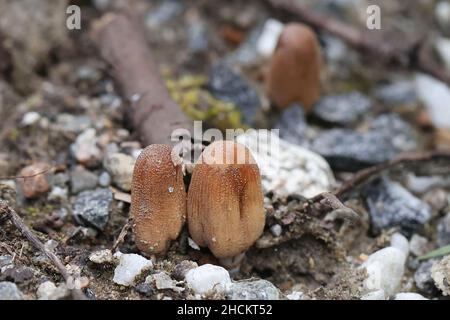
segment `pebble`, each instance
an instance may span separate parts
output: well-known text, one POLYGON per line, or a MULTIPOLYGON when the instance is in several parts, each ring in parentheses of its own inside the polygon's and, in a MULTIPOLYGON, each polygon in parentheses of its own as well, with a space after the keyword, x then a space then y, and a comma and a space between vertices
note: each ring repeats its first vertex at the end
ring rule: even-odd
POLYGON ((409 253, 409 243, 405 236, 404 236, 400 233, 396 232, 398 233, 394 233, 391 237, 390 243, 392 247, 396 248, 403 252, 405 256, 405 261, 407 256, 408 258, 409 253))
POLYGON ((52 189, 47 198, 50 201, 63 201, 67 199, 68 197, 68 189, 66 188, 62 188, 58 186, 53 186, 52 189))
POLYGON ((293 104, 293 105, 284 110, 281 115, 278 121, 274 127, 277 129, 279 129, 280 137, 288 142, 301 146, 307 146, 308 143, 307 136, 308 125, 306 121, 304 111, 302 107, 297 104, 293 104))
POLYGON ((327 162, 319 155, 304 148, 292 144, 279 138, 276 134, 269 132, 250 130, 247 132, 237 137, 237 142, 246 145, 251 151, 259 167, 262 178, 262 185, 265 192, 273 192, 281 196, 286 196, 293 193, 302 195, 309 198, 314 196, 320 193, 330 191, 333 187, 335 183, 334 176, 327 162))
POLYGON ((9 266, 13 264, 13 257, 10 255, 0 255, 0 271, 3 267, 8 266, 9 266))
POLYGON ((184 291, 184 288, 178 287, 177 286, 177 282, 172 279, 166 272, 158 272, 147 277, 145 281, 147 283, 152 284, 159 290, 163 290, 168 289, 172 290, 176 292, 180 292, 184 291))
POLYGON ((113 263, 113 255, 110 249, 103 249, 105 250, 101 250, 93 252, 89 255, 89 260, 94 263, 98 264, 102 264, 113 263))
POLYGON ((96 188, 98 189, 83 191, 77 196, 73 207, 73 213, 78 222, 92 226, 93 226, 100 230, 104 230, 109 218, 109 211, 113 198, 112 192, 108 189, 96 188))
POLYGON ((302 300, 303 298, 303 294, 304 296, 303 292, 298 291, 294 291, 291 293, 286 295, 286 298, 289 300, 302 300))
POLYGON ((98 177, 93 173, 87 170, 83 166, 79 165, 70 171, 70 175, 71 191, 73 194, 77 194, 82 191, 94 189, 97 185, 98 177))
POLYGON ((75 159, 81 164, 88 166, 94 166, 98 164, 102 156, 101 150, 97 147, 97 143, 96 130, 91 128, 85 130, 77 136, 76 140, 70 147, 71 152, 75 159))
POLYGON ((164 1, 159 5, 155 8, 152 9, 146 17, 145 22, 148 27, 153 28, 157 28, 163 24, 178 16, 183 12, 185 7, 181 1, 173 0, 170 1, 164 1))
POLYGON ((111 154, 107 154, 104 159, 103 164, 108 173, 110 174, 115 185, 124 191, 131 191, 131 184, 135 160, 134 158, 128 155, 121 153, 113 153, 111 154))
POLYGON ((429 190, 436 187, 443 188, 450 187, 450 177, 436 176, 417 176, 411 173, 407 174, 406 185, 408 189, 415 193, 424 193, 429 190))
POLYGON ((378 290, 370 292, 366 294, 361 297, 361 300, 386 300, 386 296, 385 291, 381 289, 382 290, 378 290))
POLYGON ((428 299, 417 293, 407 292, 403 292, 401 293, 397 293, 394 298, 394 300, 428 300, 428 299))
POLYGON ((232 284, 227 286, 227 298, 231 300, 280 300, 280 293, 278 289, 270 282, 266 280, 260 280, 250 281, 246 280, 237 282, 233 282, 232 284))
POLYGON ((435 46, 436 50, 440 56, 448 72, 449 70, 450 72, 450 39, 448 38, 438 38, 437 40, 436 38, 435 46))
POLYGON ((227 270, 219 266, 208 264, 206 264, 190 270, 186 274, 185 279, 187 284, 195 293, 199 294, 203 294, 207 293, 211 291, 221 292, 225 291, 227 286, 231 284, 230 276, 227 270))
POLYGON ((63 132, 74 133, 78 134, 91 127, 92 123, 91 119, 85 115, 80 115, 76 116, 71 114, 63 113, 58 115, 56 119, 55 130, 61 131, 63 132))
POLYGON ((198 53, 206 51, 208 48, 208 32, 207 27, 204 22, 198 20, 190 24, 187 30, 188 42, 187 46, 192 53, 198 53))
POLYGON ((65 298, 70 294, 70 292, 65 284, 61 284, 60 286, 56 286, 53 282, 49 281, 47 281, 41 284, 40 284, 37 290, 37 296, 39 300, 57 300, 65 298))
POLYGON ((386 85, 383 85, 377 88, 374 93, 374 96, 384 104, 393 105, 408 105, 413 103, 417 100, 417 96, 414 82, 406 80, 399 80, 386 85))
POLYGON ((256 45, 256 49, 259 55, 264 56, 262 57, 268 58, 272 56, 274 52, 278 42, 279 37, 284 27, 283 23, 277 20, 273 19, 268 19, 264 24, 262 31, 257 41, 256 45))
POLYGON ((68 174, 64 172, 60 172, 62 173, 58 173, 52 176, 51 182, 52 186, 57 186, 63 188, 65 188, 70 180, 70 178, 68 174))
POLYGON ((427 260, 429 261, 422 262, 414 274, 414 278, 415 284, 419 291, 423 293, 428 295, 433 296, 437 293, 437 289, 433 279, 431 275, 431 269, 435 260, 427 260))
POLYGON ((416 77, 416 88, 419 98, 423 103, 433 123, 436 128, 446 129, 450 129, 450 108, 442 101, 450 101, 450 90, 447 85, 427 75, 419 74, 416 77))
POLYGON ((400 285, 400 283, 404 273, 404 269, 406 258, 403 252, 396 248, 392 247, 386 247, 370 255, 363 265, 366 268, 368 276, 364 282, 365 289, 369 292, 383 289, 387 296, 395 294, 400 285))
POLYGON ((429 246, 428 239, 417 234, 413 234, 413 235, 410 240, 409 245, 409 249, 412 254, 417 257, 421 256, 425 254, 429 251, 429 246))
POLYGON ((221 100, 233 103, 241 112, 243 122, 250 125, 254 124, 256 115, 261 108, 261 102, 258 94, 247 82, 240 74, 233 70, 229 66, 222 62, 223 63, 217 63, 213 66, 209 76, 208 86, 212 94, 217 98, 221 100))
POLYGON ((270 227, 270 230, 273 236, 278 237, 280 236, 282 232, 282 228, 279 224, 275 224, 270 227))
POLYGON ((399 227, 402 233, 408 236, 421 228, 431 217, 431 210, 430 206, 414 196, 400 184, 390 180, 386 176, 375 181, 366 187, 364 192, 366 196, 366 201, 371 219, 372 228, 377 232, 394 227, 399 227))
POLYGON ((21 121, 21 125, 25 127, 28 126, 30 126, 34 124, 40 120, 41 118, 40 114, 36 112, 32 111, 28 112, 23 116, 21 121))
POLYGON ((40 162, 27 166, 22 169, 18 175, 24 177, 29 176, 33 177, 22 179, 17 179, 17 183, 25 198, 32 199, 38 198, 46 193, 50 190, 49 178, 49 174, 37 174, 49 169, 51 166, 45 163, 40 162))
POLYGON ((353 172, 391 159, 401 152, 411 151, 417 147, 417 143, 413 134, 412 128, 397 115, 393 114, 386 114, 378 117, 372 122, 368 131, 364 132, 360 132, 349 129, 334 129, 324 132, 315 139, 312 144, 312 149, 326 158, 332 167, 338 170, 349 171, 353 172))
POLYGON ((22 293, 14 283, 6 281, 2 281, 1 283, 0 281, 0 300, 23 300, 23 295, 22 293))
POLYGON ((139 284, 135 286, 136 291, 145 296, 149 297, 153 295, 154 294, 154 290, 152 286, 148 283, 144 282, 143 283, 139 283, 139 284))
POLYGON ((125 254, 118 252, 113 256, 119 260, 119 265, 115 268, 113 280, 116 283, 120 285, 129 286, 133 285, 136 277, 138 276, 144 271, 152 269, 153 267, 152 261, 148 260, 145 258, 137 254, 125 254))
POLYGON ((448 213, 447 213, 445 217, 441 218, 437 226, 437 244, 440 248, 442 246, 449 245, 450 243, 450 212, 448 213))
POLYGON ((438 289, 440 289, 445 296, 450 296, 450 255, 448 255, 438 262, 434 263, 431 269, 431 275, 438 289))
POLYGON ((368 97, 357 91, 351 91, 353 92, 325 96, 318 101, 313 110, 313 114, 322 121, 332 124, 345 126, 353 124, 362 118, 365 114, 369 112, 372 107, 372 102, 368 97))
POLYGON ((6 280, 11 281, 18 284, 25 282, 33 278, 35 272, 32 268, 24 266, 12 266, 2 270, 2 274, 1 276, 2 280, 6 280))
POLYGON ((447 31, 450 30, 450 3, 447 1, 443 0, 438 2, 435 8, 435 13, 436 19, 438 22, 440 26, 443 31, 447 31))
POLYGON ((98 183, 101 187, 105 187, 105 188, 110 186, 111 182, 111 177, 108 172, 105 171, 100 174, 98 179, 98 183))

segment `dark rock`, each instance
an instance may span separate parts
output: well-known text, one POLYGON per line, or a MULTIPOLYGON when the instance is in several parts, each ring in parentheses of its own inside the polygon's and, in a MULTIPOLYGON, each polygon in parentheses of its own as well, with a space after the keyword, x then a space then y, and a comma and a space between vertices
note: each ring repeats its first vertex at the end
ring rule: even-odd
POLYGON ((96 188, 98 189, 84 191, 79 194, 75 200, 73 212, 75 217, 81 224, 85 224, 88 226, 92 226, 103 231, 108 221, 109 217, 109 209, 113 199, 112 192, 108 189, 96 188))
POLYGON ((447 215, 440 220, 437 226, 437 243, 439 247, 443 246, 448 245, 450 244, 450 213, 447 214, 447 215))
POLYGON ((431 269, 435 260, 427 260, 429 261, 422 262, 417 270, 414 275, 414 279, 416 286, 420 291, 420 292, 430 296, 434 296, 438 293, 438 289, 436 287, 431 275, 431 269))
POLYGON ((397 115, 390 114, 380 116, 374 120, 367 132, 360 132, 348 129, 334 129, 327 131, 314 140, 312 144, 312 149, 326 158, 332 167, 338 170, 351 171, 356 171, 391 159, 400 153, 413 150, 417 145, 411 127, 397 115))
POLYGON ((28 267, 22 266, 18 267, 14 267, 8 268, 2 272, 1 277, 0 275, 1 280, 11 281, 15 283, 22 283, 26 281, 31 279, 34 275, 34 270, 28 267))
POLYGON ((257 93, 242 77, 240 74, 234 71, 227 65, 223 63, 219 63, 214 65, 210 74, 208 85, 211 92, 216 98, 233 103, 241 112, 243 122, 251 125, 254 123, 256 114, 261 109, 261 102, 257 93))
POLYGON ((154 294, 154 290, 151 284, 143 282, 135 286, 136 291, 145 296, 148 297, 152 296, 154 294))
POLYGON ((364 193, 366 197, 366 201, 369 211, 373 230, 377 232, 394 227, 398 227, 403 234, 410 236, 419 229, 431 218, 431 210, 430 206, 414 196, 400 184, 396 182, 390 181, 386 176, 373 182, 364 189, 364 193))
POLYGON ((332 124, 341 125, 349 125, 354 123, 359 120, 362 116, 370 110, 372 106, 370 99, 366 96, 358 92, 354 91, 349 93, 330 95, 320 99, 313 109, 313 114, 322 121, 332 124))
POLYGON ((280 118, 275 126, 275 128, 279 129, 280 137, 285 140, 294 144, 304 146, 307 142, 307 124, 302 106, 295 104, 288 108, 281 114, 280 118))
POLYGON ((98 179, 97 175, 87 170, 82 166, 76 166, 70 173, 71 191, 74 195, 82 191, 94 189, 97 185, 98 179))

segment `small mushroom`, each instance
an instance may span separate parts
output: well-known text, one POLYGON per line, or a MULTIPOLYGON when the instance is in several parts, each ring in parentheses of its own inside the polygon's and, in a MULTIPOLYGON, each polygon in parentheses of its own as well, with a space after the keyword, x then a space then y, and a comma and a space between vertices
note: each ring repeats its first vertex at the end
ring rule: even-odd
POLYGON ((321 54, 318 40, 312 29, 305 25, 298 23, 291 23, 286 25, 281 34, 274 54, 272 58, 267 79, 267 88, 269 96, 275 105, 280 109, 284 109, 292 103, 297 102, 302 104, 306 111, 310 111, 318 98, 320 93, 320 84, 321 54))
POLYGON ((177 238, 185 221, 186 209, 186 194, 183 179, 181 160, 174 155, 170 146, 166 145, 155 144, 149 146, 143 150, 136 161, 133 173, 131 192, 131 213, 136 245, 139 250, 147 254, 163 254, 168 248, 171 241, 177 238))
POLYGON ((261 236, 265 222, 265 215, 263 205, 263 196, 259 169, 249 150, 243 145, 229 141, 216 141, 204 149, 194 168, 188 193, 187 208, 187 215, 189 231, 192 239, 201 247, 208 247, 219 260, 228 266, 234 262, 239 263, 243 253, 261 236))

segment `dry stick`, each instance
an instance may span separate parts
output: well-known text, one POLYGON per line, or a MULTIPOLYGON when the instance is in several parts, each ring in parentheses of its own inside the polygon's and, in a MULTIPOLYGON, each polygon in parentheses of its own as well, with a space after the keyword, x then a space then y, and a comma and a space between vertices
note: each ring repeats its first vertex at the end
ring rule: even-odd
MULTIPOLYGON (((46 255, 64 278, 66 282, 73 281, 72 276, 68 272, 64 265, 58 257, 52 252, 45 248, 45 246, 27 226, 17 213, 4 201, 0 199, 0 217, 7 216, 12 222, 21 232, 34 247, 46 255)), ((87 298, 84 294, 80 289, 71 289, 72 297, 78 300, 86 300, 87 298)))
POLYGON ((380 33, 370 32, 364 32, 360 31, 348 24, 339 21, 328 16, 315 13, 295 1, 289 0, 267 0, 274 8, 283 10, 294 15, 304 22, 316 28, 324 30, 333 35, 340 38, 359 50, 367 52, 371 54, 375 57, 387 63, 396 63, 406 69, 420 71, 428 74, 445 83, 450 86, 450 75, 446 73, 444 69, 431 63, 423 58, 420 52, 423 46, 423 37, 418 37, 412 41, 407 42, 407 38, 400 41, 386 41, 386 39, 380 38, 380 33))
POLYGON ((146 145, 154 143, 169 143, 171 135, 175 129, 185 129, 192 133, 192 123, 171 98, 164 82, 160 75, 152 54, 140 27, 135 22, 139 19, 123 14, 108 13, 94 23, 92 30, 92 37, 97 45, 103 58, 107 61, 112 68, 114 77, 120 85, 125 95, 132 102, 132 106, 127 111, 131 124, 140 136, 141 142, 146 145))

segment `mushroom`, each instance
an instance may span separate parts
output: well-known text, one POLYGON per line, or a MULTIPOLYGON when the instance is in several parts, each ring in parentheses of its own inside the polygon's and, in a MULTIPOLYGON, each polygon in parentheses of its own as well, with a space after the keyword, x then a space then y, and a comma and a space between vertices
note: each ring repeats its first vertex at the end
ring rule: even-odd
POLYGON ((187 209, 187 216, 189 232, 195 243, 202 247, 208 247, 215 257, 219 259, 225 267, 234 267, 241 259, 246 250, 259 238, 263 231, 265 222, 265 215, 263 205, 263 196, 259 169, 251 153, 244 145, 228 141, 216 141, 211 144, 203 151, 194 168, 188 192, 187 209))
POLYGON ((320 93, 320 82, 321 54, 318 40, 313 30, 304 24, 296 23, 291 23, 286 25, 281 34, 274 54, 271 61, 267 78, 267 88, 269 96, 275 105, 280 109, 284 109, 292 103, 297 102, 301 103, 306 111, 310 111, 318 98, 320 93))
POLYGON ((131 191, 131 213, 136 244, 139 250, 147 254, 163 254, 168 248, 171 241, 177 238, 185 221, 186 211, 186 193, 183 180, 181 161, 172 151, 171 147, 167 145, 155 144, 149 146, 143 150, 136 161, 133 173, 131 191))

